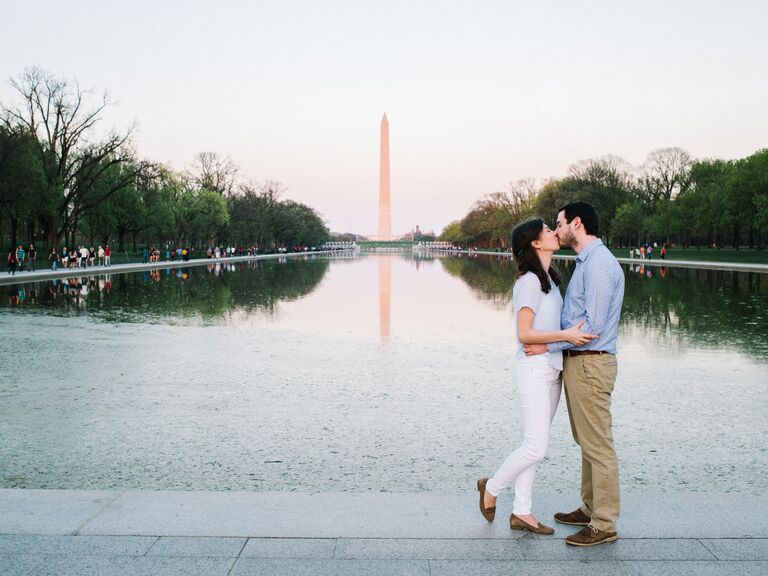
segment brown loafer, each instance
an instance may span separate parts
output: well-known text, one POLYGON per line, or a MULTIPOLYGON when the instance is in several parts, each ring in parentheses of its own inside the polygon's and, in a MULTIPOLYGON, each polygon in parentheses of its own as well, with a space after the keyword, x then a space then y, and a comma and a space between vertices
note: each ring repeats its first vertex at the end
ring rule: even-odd
POLYGON ((510 528, 514 530, 527 530, 533 533, 545 535, 550 535, 554 534, 554 529, 544 525, 539 522, 537 526, 534 526, 524 521, 513 513, 510 517, 510 528))
POLYGON ((484 477, 477 480, 477 488, 480 494, 480 498, 479 503, 481 513, 485 519, 489 522, 494 522, 496 508, 495 506, 486 508, 484 505, 484 498, 486 490, 486 486, 488 478, 484 477))
POLYGON ((585 526, 582 530, 575 534, 569 536, 565 539, 567 544, 575 546, 585 547, 594 546, 605 543, 617 541, 618 537, 616 532, 607 532, 596 529, 590 526, 585 526))
POLYGON ((557 513, 553 516, 558 523, 569 525, 587 526, 592 519, 584 513, 580 508, 570 513, 557 513))

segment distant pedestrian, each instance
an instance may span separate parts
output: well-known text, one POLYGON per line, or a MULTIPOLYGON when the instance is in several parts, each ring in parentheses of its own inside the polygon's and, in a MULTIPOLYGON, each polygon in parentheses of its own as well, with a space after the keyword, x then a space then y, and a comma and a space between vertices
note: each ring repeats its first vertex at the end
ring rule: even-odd
POLYGON ((653 248, 650 244, 647 249, 647 256, 650 261, 652 258, 653 252, 653 248))
POLYGON ((665 259, 666 253, 666 249, 665 245, 662 245, 660 252, 661 259, 665 259))
POLYGON ((22 272, 24 268, 25 251, 21 245, 18 245, 16 252, 16 267, 19 272, 22 272))
POLYGON ((149 252, 146 246, 143 248, 142 255, 142 260, 143 264, 149 263, 148 262, 149 252))
POLYGON ((95 249, 92 247, 90 247, 89 252, 89 264, 92 268, 95 265, 96 255, 95 249))
POLYGON ((8 274, 15 275, 17 268, 18 261, 17 260, 16 250, 13 249, 12 248, 7 257, 8 274))
POLYGON ((29 249, 28 255, 29 267, 31 271, 35 271, 36 252, 35 248, 33 244, 30 244, 29 249))
POLYGON ((106 268, 111 266, 111 250, 109 245, 107 244, 105 247, 104 252, 105 264, 106 268))
POLYGON ((640 246, 639 251, 640 249, 640 257, 641 259, 645 259, 646 253, 645 247, 644 246, 640 246))
POLYGON ((48 258, 52 271, 57 271, 58 265, 60 258, 57 248, 54 247, 51 251, 48 258))
POLYGON ((105 252, 102 246, 100 245, 99 244, 97 251, 98 264, 99 266, 103 266, 104 264, 105 252))

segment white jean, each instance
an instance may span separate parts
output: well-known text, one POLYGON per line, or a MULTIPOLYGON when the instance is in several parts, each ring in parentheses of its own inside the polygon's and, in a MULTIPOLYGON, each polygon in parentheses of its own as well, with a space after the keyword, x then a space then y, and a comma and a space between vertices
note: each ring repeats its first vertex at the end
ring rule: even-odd
POLYGON ((531 514, 533 484, 538 463, 545 457, 548 447, 550 427, 558 405, 561 393, 561 372, 538 358, 516 360, 515 376, 522 413, 523 431, 523 443, 506 458, 494 475, 487 483, 486 490, 495 497, 514 480, 515 495, 513 509, 514 515, 526 515, 531 514))

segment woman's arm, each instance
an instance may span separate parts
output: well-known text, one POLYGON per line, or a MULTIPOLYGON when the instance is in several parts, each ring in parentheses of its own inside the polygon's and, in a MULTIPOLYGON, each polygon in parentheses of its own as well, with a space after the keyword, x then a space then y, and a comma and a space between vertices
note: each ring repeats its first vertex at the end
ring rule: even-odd
POLYGON ((517 311, 517 333, 519 341, 524 344, 545 344, 560 341, 567 341, 577 346, 583 345, 598 337, 597 335, 582 333, 579 328, 585 323, 583 321, 565 330, 551 331, 539 331, 532 328, 535 314, 531 308, 524 306, 517 311))

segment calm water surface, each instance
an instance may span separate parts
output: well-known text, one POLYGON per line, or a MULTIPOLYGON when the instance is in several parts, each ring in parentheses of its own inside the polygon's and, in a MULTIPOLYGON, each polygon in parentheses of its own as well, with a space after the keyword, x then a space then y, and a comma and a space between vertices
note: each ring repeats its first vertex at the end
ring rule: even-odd
MULTIPOLYGON (((357 491, 463 491, 471 488, 477 476, 490 474, 520 439, 520 419, 513 378, 512 265, 491 257, 447 258, 377 255, 196 268, 4 287, 0 312, 0 487, 42 488, 357 491)), ((675 269, 625 268, 627 287, 619 343, 619 375, 614 396, 615 435, 624 491, 713 490, 763 494, 768 486, 768 377, 768 275, 675 269)), ((538 489, 573 493, 579 485, 580 455, 572 442, 564 400, 555 419, 549 456, 538 472, 538 489)), ((567 282, 571 264, 561 263, 567 282)))

